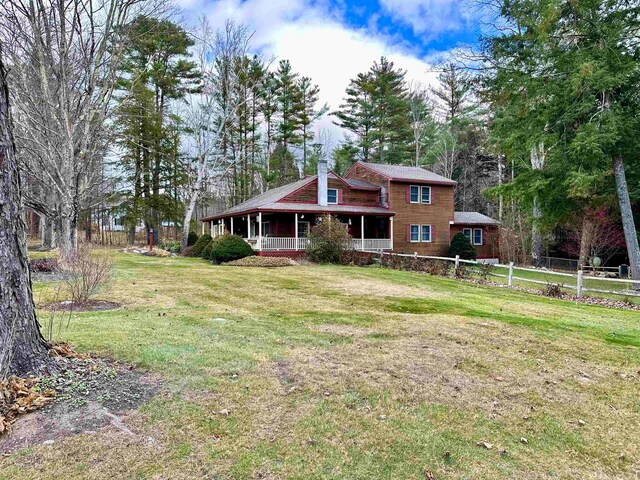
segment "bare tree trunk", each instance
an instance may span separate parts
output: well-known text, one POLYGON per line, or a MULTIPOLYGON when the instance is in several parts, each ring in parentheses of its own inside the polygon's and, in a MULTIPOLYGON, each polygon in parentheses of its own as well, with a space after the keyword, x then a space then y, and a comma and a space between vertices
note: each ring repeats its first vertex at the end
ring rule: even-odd
MULTIPOLYGON (((533 219, 532 224, 532 246, 531 244, 532 261, 535 266, 540 266, 542 261, 542 239, 541 226, 542 212, 540 206, 539 197, 536 195, 533 200, 533 210, 532 215, 533 219)), ((545 157, 544 142, 537 143, 531 146, 531 164, 533 170, 542 170, 544 167, 545 157)))
POLYGON ((48 354, 47 344, 40 331, 40 327, 36 319, 26 245, 25 228, 22 216, 21 187, 16 160, 9 106, 9 97, 5 71, 0 52, 0 273, 0 351, 0 377, 4 378, 8 375, 24 375, 28 373, 42 374, 54 370, 54 365, 48 354))
POLYGON ((580 249, 578 265, 579 269, 580 269, 587 265, 591 251, 591 247, 593 243, 594 224, 588 215, 584 215, 581 233, 580 249))
POLYGON ((198 167, 197 178, 190 195, 189 204, 185 212, 183 227, 183 234, 181 242, 181 252, 184 252, 187 247, 190 228, 190 222, 202 189, 204 177, 206 169, 206 155, 202 154, 199 160, 198 167))
POLYGON ((635 280, 640 280, 640 248, 638 240, 638 234, 635 225, 624 168, 624 160, 622 156, 618 155, 613 159, 614 174, 621 215, 630 265, 631 274, 631 278, 635 280))

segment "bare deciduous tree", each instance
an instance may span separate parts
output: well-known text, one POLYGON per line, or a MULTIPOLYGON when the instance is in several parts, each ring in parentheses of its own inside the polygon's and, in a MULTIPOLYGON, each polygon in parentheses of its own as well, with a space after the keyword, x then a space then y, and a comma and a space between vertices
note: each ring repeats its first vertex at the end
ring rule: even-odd
POLYGON ((22 215, 21 188, 16 159, 9 105, 9 95, 6 80, 6 73, 2 60, 2 49, 0 48, 0 283, 0 379, 10 375, 22 375, 30 372, 39 374, 49 370, 53 365, 48 355, 48 349, 36 317, 28 262, 25 229, 22 215))
POLYGON ((24 173, 28 176, 30 206, 55 223, 57 241, 64 255, 76 249, 78 220, 81 210, 94 204, 102 177, 102 162, 106 147, 105 122, 110 113, 111 99, 121 58, 123 27, 136 15, 157 11, 162 0, 70 0, 65 2, 52 0, 6 0, 0 3, 0 37, 5 42, 15 114, 18 150, 24 173))
POLYGON ((181 247, 183 252, 187 245, 190 222, 197 203, 205 186, 205 178, 210 174, 222 174, 221 169, 229 168, 220 154, 220 138, 228 123, 228 119, 233 115, 240 105, 240 100, 232 94, 243 65, 250 37, 248 29, 227 21, 223 30, 216 32, 212 30, 207 20, 203 18, 195 35, 196 41, 196 50, 203 81, 202 92, 191 96, 190 107, 184 116, 189 134, 189 141, 193 150, 192 181, 189 187, 183 224, 184 229, 181 247))

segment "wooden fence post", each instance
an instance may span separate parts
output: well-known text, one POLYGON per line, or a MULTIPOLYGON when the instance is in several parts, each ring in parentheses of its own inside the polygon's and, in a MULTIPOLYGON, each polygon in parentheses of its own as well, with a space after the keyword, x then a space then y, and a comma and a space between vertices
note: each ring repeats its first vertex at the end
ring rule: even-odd
POLYGON ((510 262, 509 263, 508 284, 509 287, 511 288, 513 285, 513 267, 514 263, 512 261, 510 262))
POLYGON ((460 257, 461 256, 457 255, 455 257, 455 265, 456 271, 459 267, 460 263, 460 257))
POLYGON ((582 270, 578 270, 577 279, 577 298, 582 298, 583 296, 583 270, 581 269, 582 270))

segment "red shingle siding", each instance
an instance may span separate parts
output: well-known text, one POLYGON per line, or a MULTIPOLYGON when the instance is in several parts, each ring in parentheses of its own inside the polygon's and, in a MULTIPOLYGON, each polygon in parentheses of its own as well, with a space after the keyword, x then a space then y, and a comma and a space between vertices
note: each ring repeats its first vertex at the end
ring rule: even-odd
MULTIPOLYGON (((338 190, 339 204, 378 207, 378 198, 379 194, 377 191, 369 190, 352 189, 344 182, 336 178, 328 177, 328 188, 334 189, 338 190)), ((317 181, 315 181, 280 200, 280 202, 291 203, 317 203, 317 181)))

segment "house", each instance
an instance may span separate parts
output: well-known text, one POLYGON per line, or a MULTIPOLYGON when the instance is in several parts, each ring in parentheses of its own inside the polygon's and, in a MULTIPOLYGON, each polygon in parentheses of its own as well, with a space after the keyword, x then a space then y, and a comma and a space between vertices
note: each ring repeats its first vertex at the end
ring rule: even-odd
POLYGON ((327 169, 327 162, 319 162, 318 174, 268 191, 216 215, 203 218, 203 222, 210 224, 212 237, 229 231, 246 239, 260 255, 283 256, 301 254, 308 246, 310 230, 322 215, 329 214, 337 216, 345 225, 353 239, 353 248, 366 251, 391 251, 401 253, 442 256, 447 254, 451 238, 458 232, 463 232, 475 247, 479 258, 493 260, 497 258, 497 221, 476 212, 454 212, 454 194, 456 182, 421 168, 358 162, 342 177, 327 169))

